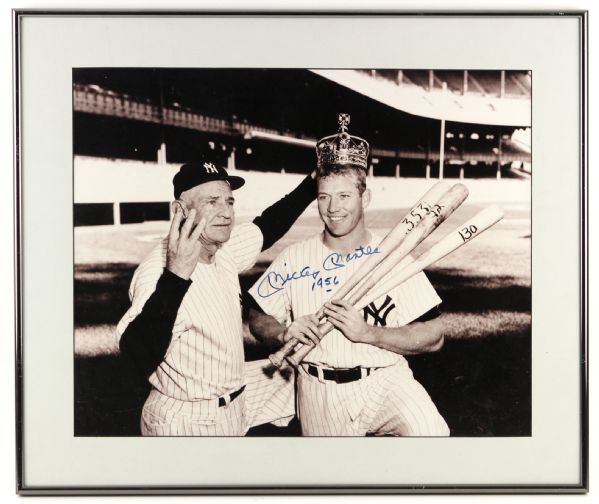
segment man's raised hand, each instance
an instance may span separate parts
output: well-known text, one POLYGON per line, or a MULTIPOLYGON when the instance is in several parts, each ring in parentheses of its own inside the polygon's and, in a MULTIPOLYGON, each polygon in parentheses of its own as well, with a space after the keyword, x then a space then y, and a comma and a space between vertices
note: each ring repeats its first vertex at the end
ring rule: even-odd
POLYGON ((205 226, 205 219, 203 219, 194 227, 193 223, 196 215, 196 210, 192 208, 182 227, 183 211, 177 206, 175 213, 169 232, 166 265, 167 269, 178 276, 184 279, 189 279, 194 270, 199 259, 202 246, 199 238, 205 226))

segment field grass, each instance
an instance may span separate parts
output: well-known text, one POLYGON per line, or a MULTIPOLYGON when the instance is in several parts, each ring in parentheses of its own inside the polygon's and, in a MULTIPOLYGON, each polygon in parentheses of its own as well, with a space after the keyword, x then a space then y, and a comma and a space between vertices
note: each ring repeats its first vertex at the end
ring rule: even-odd
MULTIPOLYGON (((416 377, 426 388, 449 424, 454 436, 530 436, 531 334, 530 210, 528 205, 514 203, 507 206, 504 220, 487 232, 430 268, 427 274, 443 300, 442 308, 447 334, 445 346, 438 353, 409 357, 410 365, 416 377)), ((121 364, 113 328, 129 305, 127 290, 135 267, 168 229, 168 223, 162 222, 111 227, 77 228, 75 232, 75 313, 76 435, 134 435, 138 433, 139 410, 147 392, 147 385, 139 381, 121 364)), ((289 244, 319 231, 322 227, 313 209, 309 209, 282 240, 261 255, 255 267, 240 278, 243 287, 249 287, 280 251, 289 244)), ((367 224, 377 234, 384 234, 405 210, 375 209, 367 213, 367 224)), ((482 207, 475 205, 464 205, 420 247, 425 249, 482 207)), ((246 359, 265 357, 265 353, 245 327, 246 359)), ((286 435, 290 430, 257 430, 256 435, 286 435)), ((240 217, 238 223, 249 219, 240 217)))

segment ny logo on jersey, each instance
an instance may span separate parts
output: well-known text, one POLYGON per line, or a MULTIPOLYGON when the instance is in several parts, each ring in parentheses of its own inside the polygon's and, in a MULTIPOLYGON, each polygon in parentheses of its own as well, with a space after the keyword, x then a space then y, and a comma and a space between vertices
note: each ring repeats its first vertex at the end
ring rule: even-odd
POLYGON ((206 171, 206 173, 218 173, 218 171, 214 164, 209 162, 202 164, 206 171))
POLYGON ((387 295, 383 303, 378 307, 373 302, 363 308, 363 313, 364 319, 367 323, 370 316, 374 321, 373 326, 387 326, 387 318, 389 314, 395 307, 395 305, 392 301, 391 297, 387 295))

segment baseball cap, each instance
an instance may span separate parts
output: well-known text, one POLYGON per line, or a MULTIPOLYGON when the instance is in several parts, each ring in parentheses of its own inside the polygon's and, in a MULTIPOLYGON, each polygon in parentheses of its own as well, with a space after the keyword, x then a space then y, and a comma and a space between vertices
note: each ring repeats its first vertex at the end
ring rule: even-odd
POLYGON ((224 180, 230 184, 232 190, 235 190, 243 186, 245 182, 244 178, 229 175, 224 167, 208 161, 203 161, 196 163, 191 163, 183 164, 173 179, 174 193, 175 199, 179 198, 182 192, 204 183, 213 181, 224 180))

